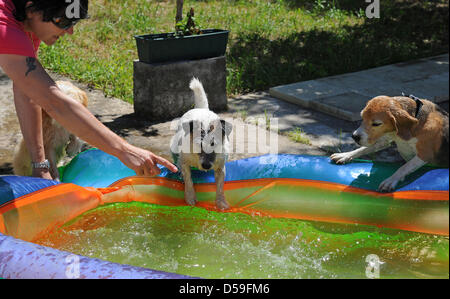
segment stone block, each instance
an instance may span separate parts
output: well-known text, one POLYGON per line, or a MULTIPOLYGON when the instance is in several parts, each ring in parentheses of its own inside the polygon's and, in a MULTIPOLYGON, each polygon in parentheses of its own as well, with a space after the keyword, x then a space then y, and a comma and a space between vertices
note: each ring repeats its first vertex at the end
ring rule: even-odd
POLYGON ((189 83, 193 77, 198 78, 202 83, 208 97, 210 111, 219 112, 227 109, 226 80, 226 58, 223 56, 213 58, 165 63, 149 64, 134 60, 134 110, 136 115, 146 120, 153 121, 164 121, 180 117, 186 112, 194 107, 194 96, 189 87, 189 83))

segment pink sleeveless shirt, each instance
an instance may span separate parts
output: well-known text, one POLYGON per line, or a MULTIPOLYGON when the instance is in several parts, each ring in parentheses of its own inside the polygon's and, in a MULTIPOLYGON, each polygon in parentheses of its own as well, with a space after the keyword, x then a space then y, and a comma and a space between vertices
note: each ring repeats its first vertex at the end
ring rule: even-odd
POLYGON ((15 7, 11 0, 0 0, 0 54, 12 54, 36 58, 39 47, 41 41, 32 33, 25 31, 23 24, 14 18, 13 14, 15 7))

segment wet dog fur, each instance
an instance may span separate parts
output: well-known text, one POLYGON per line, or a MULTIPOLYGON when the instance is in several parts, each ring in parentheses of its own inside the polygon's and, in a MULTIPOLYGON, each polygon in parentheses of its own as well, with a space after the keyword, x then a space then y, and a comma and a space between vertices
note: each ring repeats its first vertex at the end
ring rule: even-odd
POLYGON ((216 207, 221 210, 229 209, 229 205, 226 200, 224 193, 225 165, 229 151, 229 142, 228 138, 232 128, 231 124, 223 120, 216 114, 209 109, 207 96, 201 83, 198 79, 193 78, 190 83, 190 89, 193 90, 195 99, 195 108, 190 110, 183 115, 178 123, 177 132, 171 142, 171 151, 174 157, 175 162, 181 171, 183 176, 185 187, 185 202, 190 205, 195 205, 197 201, 191 174, 191 167, 195 167, 203 171, 214 170, 214 174, 216 183, 216 207))

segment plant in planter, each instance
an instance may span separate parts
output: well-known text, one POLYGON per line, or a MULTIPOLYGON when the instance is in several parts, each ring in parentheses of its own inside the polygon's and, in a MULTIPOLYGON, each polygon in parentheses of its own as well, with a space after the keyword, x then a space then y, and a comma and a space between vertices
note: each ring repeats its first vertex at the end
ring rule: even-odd
POLYGON ((182 17, 183 0, 177 0, 177 12, 175 20, 175 32, 168 33, 141 35, 135 36, 137 44, 139 60, 146 63, 157 63, 173 61, 201 59, 222 56, 225 54, 229 31, 220 29, 201 29, 195 24, 194 11, 192 7, 184 21, 182 17))
POLYGON ((175 26, 175 32, 177 36, 186 36, 198 34, 202 34, 202 32, 198 26, 195 22, 194 14, 194 10, 195 9, 191 8, 187 15, 185 22, 182 18, 182 20, 177 22, 175 26))

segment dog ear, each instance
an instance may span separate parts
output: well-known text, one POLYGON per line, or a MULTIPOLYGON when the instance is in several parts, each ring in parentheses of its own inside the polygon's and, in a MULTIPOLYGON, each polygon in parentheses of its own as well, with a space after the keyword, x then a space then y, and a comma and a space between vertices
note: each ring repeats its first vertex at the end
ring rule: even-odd
POLYGON ((230 124, 230 123, 226 121, 221 119, 220 121, 222 126, 223 137, 224 136, 229 136, 230 132, 231 134, 232 128, 232 124, 230 124))
POLYGON ((193 133, 194 126, 194 122, 192 119, 191 121, 185 122, 182 124, 183 129, 185 133, 185 136, 193 133))
POLYGON ((388 113, 389 117, 390 117, 394 127, 398 136, 405 140, 408 140, 412 138, 412 131, 418 123, 418 119, 417 119, 413 117, 404 110, 397 110, 393 112, 395 113, 389 112, 388 113))

